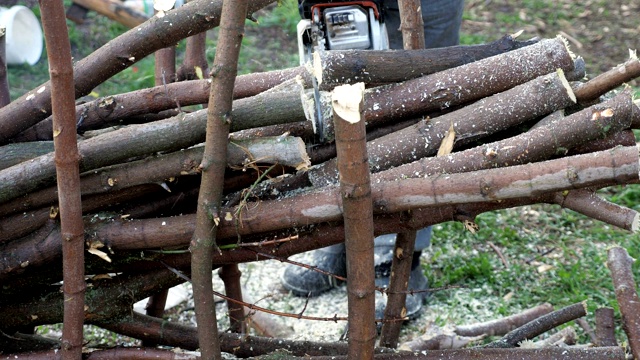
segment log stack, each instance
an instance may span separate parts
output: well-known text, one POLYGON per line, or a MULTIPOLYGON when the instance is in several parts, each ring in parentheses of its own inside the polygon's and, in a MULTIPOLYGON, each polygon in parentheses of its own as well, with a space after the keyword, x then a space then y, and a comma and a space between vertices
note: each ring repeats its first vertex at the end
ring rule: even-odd
MULTIPOLYGON (((637 145, 631 130, 640 127, 640 109, 629 91, 620 86, 640 75, 640 61, 633 53, 628 62, 585 82, 583 60, 572 54, 563 38, 522 41, 507 36, 490 44, 429 50, 385 51, 341 51, 317 53, 310 66, 240 76, 235 83, 224 207, 219 219, 214 267, 266 259, 265 253, 281 258, 344 241, 343 216, 331 110, 332 88, 342 84, 365 83, 363 116, 367 127, 367 151, 370 170, 375 234, 395 233, 448 221, 461 221, 473 228, 474 217, 482 212, 537 203, 554 203, 630 231, 638 231, 638 213, 600 199, 594 191, 610 185, 638 183, 640 170, 637 145), (313 97, 312 76, 320 86, 319 98, 313 97)), ((87 291, 85 321, 120 333, 168 345, 194 349, 193 329, 174 324, 164 330, 157 319, 131 314, 132 304, 161 290, 184 282, 188 277, 190 258, 188 247, 195 228, 195 212, 207 110, 183 110, 207 102, 210 80, 192 80, 100 98, 77 106, 82 205, 85 222, 87 291)), ((2 334, 15 334, 37 325, 61 322, 63 299, 58 282, 62 280, 61 243, 51 125, 49 84, 42 85, 0 111, 0 160, 0 310, 2 334)), ((105 53, 101 49, 80 64, 75 83, 92 84, 88 67, 105 53)), ((29 336, 28 346, 21 349, 38 350, 52 345, 29 336)), ((144 25, 143 35, 152 38, 154 19, 144 25)), ((128 32, 114 43, 125 44, 135 38, 128 32)), ((231 353, 238 339, 222 338, 231 353)), ((161 44, 138 51, 136 57, 156 50, 161 44)), ((186 15, 196 7, 177 10, 186 15)), ((110 61, 123 63, 119 54, 110 61)))

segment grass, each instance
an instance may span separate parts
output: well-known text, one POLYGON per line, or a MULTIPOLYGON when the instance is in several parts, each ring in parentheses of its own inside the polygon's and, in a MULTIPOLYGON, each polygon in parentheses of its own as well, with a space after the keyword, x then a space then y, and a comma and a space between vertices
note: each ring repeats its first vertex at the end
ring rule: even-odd
MULTIPOLYGON (((627 249, 632 257, 638 257, 639 236, 606 225, 569 210, 563 210, 553 205, 536 205, 521 208, 498 211, 480 215, 477 220, 480 229, 475 235, 465 230, 461 224, 452 222, 436 225, 427 261, 422 264, 433 287, 452 285, 464 286, 463 290, 448 290, 434 293, 429 304, 441 313, 436 322, 440 327, 450 323, 463 324, 484 321, 511 314, 547 301, 558 308, 586 300, 589 314, 587 320, 593 325, 593 313, 599 307, 611 307, 618 311, 609 271, 606 267, 607 247, 619 245, 627 249), (489 240, 496 245, 508 263, 508 267, 502 262, 497 252, 488 245, 489 240), (475 308, 469 304, 481 304, 475 308)), ((640 188, 631 185, 620 192, 611 191, 613 197, 623 193, 628 197, 640 197, 640 188)), ((620 319, 616 320, 618 339, 623 339, 620 319)), ((587 334, 581 334, 581 341, 588 342, 587 334)), ((635 263, 634 273, 639 269, 635 263)))

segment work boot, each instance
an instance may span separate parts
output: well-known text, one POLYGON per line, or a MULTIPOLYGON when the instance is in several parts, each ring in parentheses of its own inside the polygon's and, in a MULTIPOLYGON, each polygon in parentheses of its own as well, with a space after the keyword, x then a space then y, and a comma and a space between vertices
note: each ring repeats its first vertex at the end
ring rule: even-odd
MULTIPOLYGON (((291 264, 286 267, 281 279, 282 285, 296 296, 305 297, 312 297, 317 296, 338 286, 341 282, 331 276, 306 268, 291 264)), ((374 262, 377 286, 388 286, 393 258, 393 252, 396 234, 388 234, 379 236, 374 239, 374 262)), ((346 260, 345 245, 342 243, 312 251, 310 265, 336 275, 346 277, 346 260)), ((416 244, 412 262, 412 271, 409 282, 409 289, 417 290, 428 288, 428 281, 420 269, 419 265, 421 250, 430 245, 431 228, 429 227, 418 231, 416 238, 416 244)), ((417 315, 424 301, 424 293, 419 293, 407 297, 407 314, 417 315)), ((379 300, 386 304, 386 295, 379 300)), ((381 305, 382 311, 384 311, 384 305, 381 305)))
MULTIPOLYGON (((319 295, 338 286, 340 282, 334 277, 306 268, 295 265, 288 264, 281 278, 282 285, 296 296, 305 297, 314 297, 319 295)), ((314 266, 320 269, 339 276, 346 277, 346 256, 344 243, 342 243, 319 249, 314 250, 311 255, 310 265, 314 266)))
MULTIPOLYGON (((410 319, 416 319, 420 314, 427 297, 428 292, 417 292, 412 294, 408 293, 405 302, 406 316, 410 319)), ((416 266, 412 268, 408 284, 408 291, 424 290, 428 289, 428 280, 424 274, 418 262, 416 266)), ((384 316, 384 312, 386 307, 388 296, 377 291, 375 292, 375 313, 376 319, 382 319, 384 316)), ((388 288, 390 279, 388 275, 385 277, 376 277, 375 281, 376 287, 388 288)), ((418 257, 420 252, 416 252, 418 257)))

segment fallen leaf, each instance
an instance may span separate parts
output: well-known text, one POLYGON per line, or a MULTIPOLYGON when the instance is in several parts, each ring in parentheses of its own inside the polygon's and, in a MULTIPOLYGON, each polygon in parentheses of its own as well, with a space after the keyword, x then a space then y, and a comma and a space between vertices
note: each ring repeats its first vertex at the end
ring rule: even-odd
POLYGON ((552 265, 547 264, 543 264, 539 266, 538 267, 537 269, 538 273, 543 273, 548 271, 554 268, 554 266, 552 265))
POLYGON ((89 248, 87 251, 91 254, 95 255, 108 262, 111 262, 111 260, 108 255, 104 252, 95 248, 89 248))
POLYGON ((464 227, 470 232, 473 234, 475 234, 479 229, 479 225, 478 225, 474 222, 470 220, 464 220, 463 223, 464 227))

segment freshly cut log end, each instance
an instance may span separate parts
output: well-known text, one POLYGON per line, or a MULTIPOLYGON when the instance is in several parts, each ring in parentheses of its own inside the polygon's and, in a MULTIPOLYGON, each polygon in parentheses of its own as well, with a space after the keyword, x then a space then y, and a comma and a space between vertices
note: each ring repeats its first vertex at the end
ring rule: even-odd
POLYGON ((559 78, 562 84, 566 90, 570 99, 576 104, 577 100, 575 94, 572 89, 572 88, 564 74, 564 71, 558 67, 557 72, 558 78, 559 78))
POLYGON ((575 61, 577 56, 570 50, 570 46, 568 41, 565 37, 561 35, 557 35, 557 38, 562 41, 567 51, 573 60, 575 61))
POLYGON ((360 105, 363 100, 365 86, 362 82, 351 85, 347 84, 336 87, 332 93, 332 105, 333 109, 338 116, 348 122, 353 124, 359 122, 361 119, 361 112, 360 105))
POLYGON ((640 224, 640 214, 636 214, 634 217, 634 219, 632 221, 631 227, 631 231, 634 233, 638 233, 640 224))
POLYGON ((319 87, 322 83, 323 79, 322 78, 322 61, 319 53, 314 51, 313 56, 313 63, 312 74, 315 78, 319 87))

